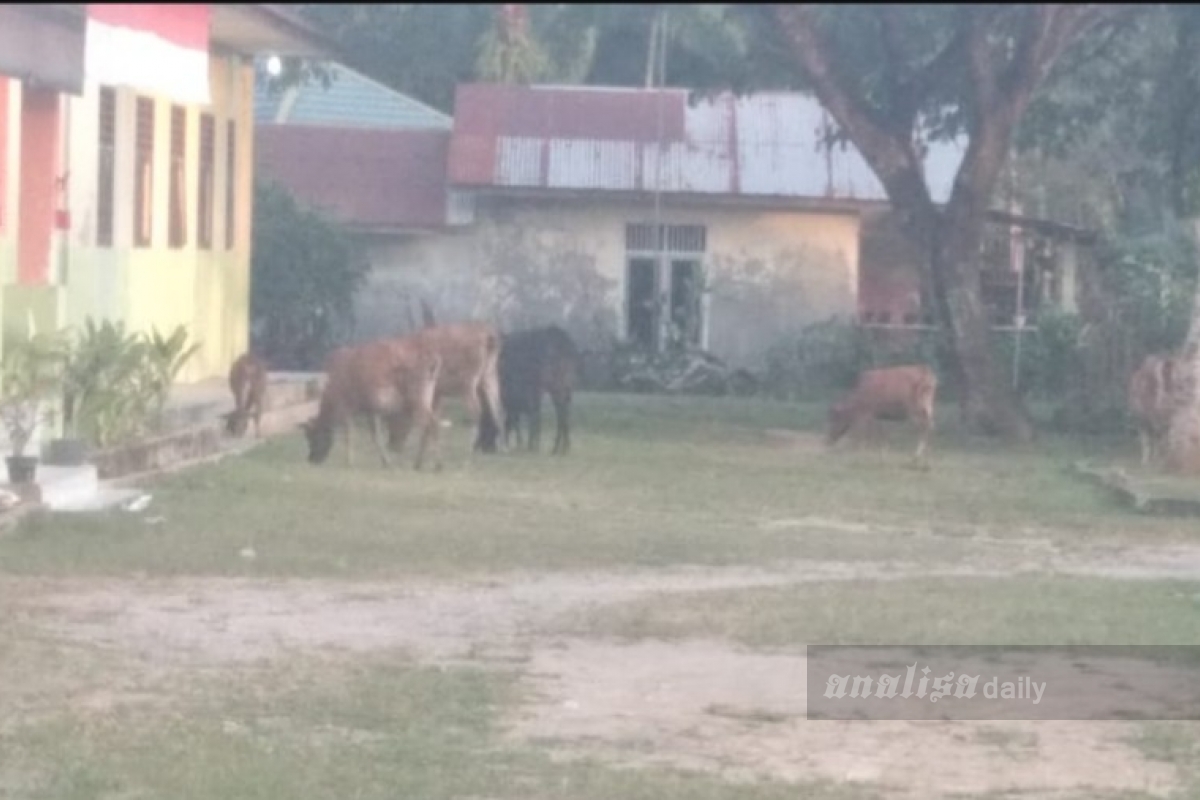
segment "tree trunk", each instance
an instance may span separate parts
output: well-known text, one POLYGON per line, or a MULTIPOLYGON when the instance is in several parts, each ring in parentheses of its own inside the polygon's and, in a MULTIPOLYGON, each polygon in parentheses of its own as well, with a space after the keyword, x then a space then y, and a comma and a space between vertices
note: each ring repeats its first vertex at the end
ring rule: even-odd
POLYGON ((937 216, 934 224, 931 271, 942 322, 949 330, 954 371, 958 380, 960 411, 967 423, 989 433, 1026 442, 1032 437, 1032 426, 1006 373, 998 363, 991 342, 991 322, 981 301, 980 252, 984 221, 983 214, 960 202, 953 203, 937 216))
MULTIPOLYGON (((1166 441, 1166 466, 1169 471, 1179 474, 1200 475, 1200 279, 1196 287, 1189 332, 1178 355, 1178 361, 1172 376, 1172 402, 1173 410, 1166 441)), ((1193 240, 1200 244, 1200 220, 1194 220, 1192 226, 1193 240)))
POLYGON ((658 53, 662 12, 656 11, 652 19, 647 48, 645 78, 645 89, 653 88, 659 60, 658 53))

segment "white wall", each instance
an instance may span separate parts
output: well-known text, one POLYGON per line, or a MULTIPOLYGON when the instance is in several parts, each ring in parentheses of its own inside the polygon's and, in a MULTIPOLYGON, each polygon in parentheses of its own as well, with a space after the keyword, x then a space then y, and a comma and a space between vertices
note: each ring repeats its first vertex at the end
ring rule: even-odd
MULTIPOLYGON (((357 303, 359 340, 407 331, 406 304, 422 297, 431 303, 439 320, 486 319, 509 329, 553 322, 566 325, 584 346, 598 343, 607 335, 624 335, 625 224, 653 222, 653 206, 591 200, 496 202, 479 201, 476 225, 450 233, 365 240, 374 269, 357 303)), ((857 305, 859 221, 857 215, 734 209, 667 209, 660 214, 663 224, 705 224, 711 295, 709 299, 709 347, 718 357, 757 368, 767 347, 807 323, 834 316, 853 317, 857 305)))

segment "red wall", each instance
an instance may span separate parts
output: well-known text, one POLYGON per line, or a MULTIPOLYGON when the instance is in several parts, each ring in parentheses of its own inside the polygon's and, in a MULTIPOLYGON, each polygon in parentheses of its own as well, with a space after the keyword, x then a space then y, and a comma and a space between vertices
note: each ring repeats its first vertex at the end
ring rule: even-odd
POLYGON ((18 282, 27 285, 40 285, 48 282, 56 195, 55 180, 58 172, 60 95, 54 90, 33 89, 26 87, 22 95, 21 122, 20 191, 20 215, 18 237, 18 282))

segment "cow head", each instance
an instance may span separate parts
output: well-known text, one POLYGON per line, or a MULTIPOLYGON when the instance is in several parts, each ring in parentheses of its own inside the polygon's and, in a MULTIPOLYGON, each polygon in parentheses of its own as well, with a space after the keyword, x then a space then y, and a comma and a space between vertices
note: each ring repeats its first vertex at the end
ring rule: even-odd
POLYGON ((301 427, 305 434, 309 449, 308 461, 313 464, 320 464, 324 462, 332 449, 333 439, 333 429, 331 424, 323 424, 320 418, 315 417, 303 423, 301 427))
POLYGON ((235 410, 222 415, 225 422, 225 430, 228 435, 235 437, 240 437, 244 435, 247 429, 248 419, 247 415, 239 413, 235 410))

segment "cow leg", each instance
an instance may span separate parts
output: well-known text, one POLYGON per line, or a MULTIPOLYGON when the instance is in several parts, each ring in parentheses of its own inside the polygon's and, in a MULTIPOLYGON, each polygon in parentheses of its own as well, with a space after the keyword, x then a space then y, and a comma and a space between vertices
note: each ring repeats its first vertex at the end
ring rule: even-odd
POLYGON ((1143 429, 1139 429, 1138 434, 1141 451, 1141 463, 1144 468, 1148 466, 1150 462, 1152 453, 1152 445, 1149 434, 1143 429))
POLYGON ((389 446, 394 453, 400 454, 403 450, 413 423, 413 416, 412 412, 405 411, 389 416, 389 446))
POLYGON ((420 471, 423 467, 427 453, 432 450, 434 462, 434 471, 439 472, 443 469, 440 444, 440 430, 438 409, 436 405, 432 408, 423 406, 414 410, 412 415, 415 419, 415 423, 422 429, 414 469, 420 471))
POLYGON ((442 420, 442 404, 431 392, 423 398, 419 398, 418 406, 412 412, 415 425, 421 427, 421 439, 416 452, 416 460, 413 465, 414 469, 419 470, 424 467, 426 452, 433 450, 433 471, 442 472, 442 433, 439 421, 442 420))
POLYGON ((520 428, 520 418, 510 412, 505 421, 504 434, 504 440, 506 448, 511 448, 512 437, 515 435, 517 442, 519 448, 520 444, 521 435, 520 428))
POLYGON ((353 451, 352 430, 354 426, 355 420, 353 416, 348 416, 343 424, 344 447, 346 459, 346 467, 353 467, 353 451))
MULTIPOLYGON (((503 426, 506 415, 505 409, 500 397, 499 384, 494 365, 490 370, 485 370, 481 377, 480 384, 485 397, 488 408, 497 426, 503 426)), ((502 446, 497 448, 503 451, 507 449, 507 442, 502 446)))
POLYGON ((255 439, 261 439, 261 422, 262 408, 261 401, 255 405, 254 421, 255 431, 255 439))
POLYGON ((924 463, 928 440, 930 434, 932 430, 932 420, 927 417, 922 415, 917 421, 919 432, 918 443, 914 454, 913 461, 919 464, 924 463))
POLYGON ((540 451, 541 415, 542 398, 540 390, 534 394, 529 405, 529 423, 528 450, 535 453, 540 451))
POLYGON ((391 463, 383 437, 383 414, 372 414, 371 419, 372 433, 382 464, 386 468, 391 468, 391 463))
POLYGON ((554 404, 556 419, 556 433, 554 447, 552 453, 558 455, 566 455, 569 451, 570 444, 569 423, 569 418, 571 394, 568 390, 561 392, 557 392, 552 395, 552 400, 554 404))

